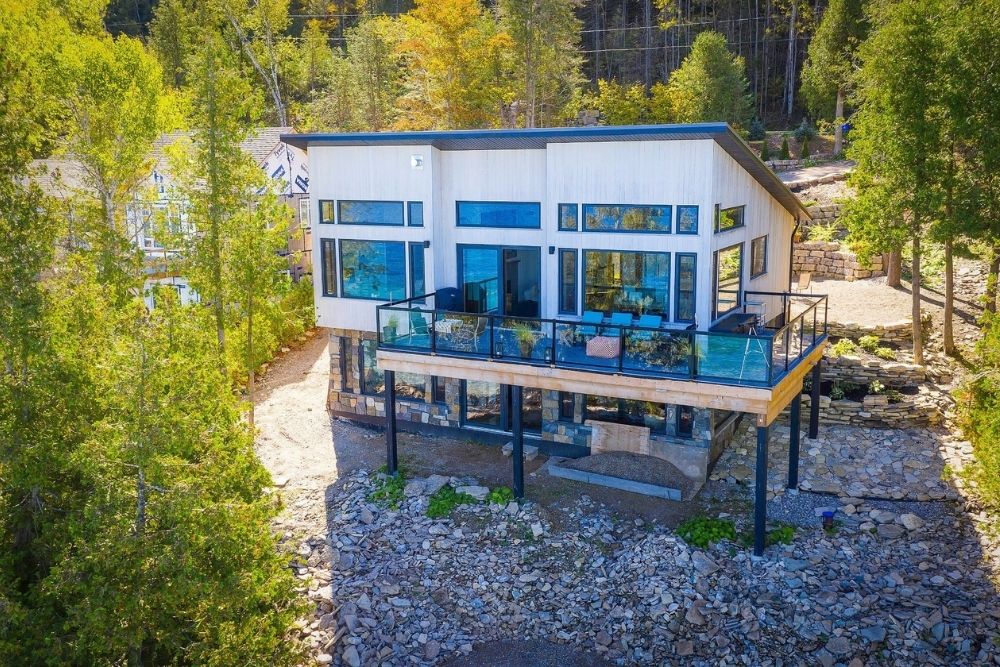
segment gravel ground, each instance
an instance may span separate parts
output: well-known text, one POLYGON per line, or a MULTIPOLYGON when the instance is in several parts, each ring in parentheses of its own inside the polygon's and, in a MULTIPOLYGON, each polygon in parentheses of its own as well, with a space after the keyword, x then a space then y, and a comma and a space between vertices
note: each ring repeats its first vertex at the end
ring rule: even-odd
POLYGON ((679 490, 683 498, 688 499, 696 487, 695 483, 672 464, 664 460, 627 452, 592 455, 577 459, 564 461, 560 465, 567 468, 617 477, 679 490))

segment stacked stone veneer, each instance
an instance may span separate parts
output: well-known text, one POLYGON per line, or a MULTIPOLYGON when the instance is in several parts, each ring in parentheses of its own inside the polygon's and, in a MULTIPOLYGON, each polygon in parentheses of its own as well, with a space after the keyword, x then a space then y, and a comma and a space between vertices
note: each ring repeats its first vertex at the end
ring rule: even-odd
MULTIPOLYGON (((669 461, 690 477, 704 480, 708 470, 733 434, 733 415, 705 409, 694 409, 693 437, 681 437, 676 434, 677 406, 666 405, 666 431, 649 434, 652 454, 669 461)), ((384 423, 386 402, 383 397, 361 394, 360 344, 365 340, 374 340, 374 334, 350 330, 331 329, 329 350, 330 360, 330 379, 328 397, 328 410, 338 416, 370 423, 384 423)), ((397 418, 400 427, 406 429, 407 423, 456 428, 461 427, 461 381, 450 379, 445 380, 445 402, 439 403, 432 402, 432 388, 429 377, 423 400, 413 400, 397 395, 397 418)), ((584 394, 574 394, 574 412, 572 420, 560 418, 559 392, 543 390, 540 440, 562 446, 575 446, 581 455, 589 449, 592 428, 584 424, 584 394)))
POLYGON ((814 277, 823 277, 850 281, 884 275, 882 260, 879 256, 872 257, 869 264, 862 263, 855 254, 837 242, 807 241, 795 244, 793 251, 793 273, 811 272, 814 277))

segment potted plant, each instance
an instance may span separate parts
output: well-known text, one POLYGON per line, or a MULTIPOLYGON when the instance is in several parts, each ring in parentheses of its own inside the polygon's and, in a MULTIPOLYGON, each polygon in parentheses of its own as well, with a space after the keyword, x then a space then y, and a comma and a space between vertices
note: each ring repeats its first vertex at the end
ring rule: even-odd
POLYGON ((521 352, 521 356, 525 358, 530 357, 537 341, 537 336, 535 330, 526 322, 515 322, 513 329, 514 335, 521 352))
POLYGON ((383 327, 383 338, 386 343, 391 344, 396 342, 399 323, 398 315, 392 314, 388 319, 386 324, 383 327))

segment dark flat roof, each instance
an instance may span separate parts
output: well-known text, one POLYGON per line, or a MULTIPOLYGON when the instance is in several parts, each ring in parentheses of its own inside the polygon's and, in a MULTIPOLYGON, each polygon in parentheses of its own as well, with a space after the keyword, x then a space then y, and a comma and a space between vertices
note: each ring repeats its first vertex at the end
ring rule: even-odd
POLYGON ((669 125, 565 127, 552 128, 455 130, 443 131, 293 134, 282 134, 281 139, 286 143, 307 150, 309 146, 344 146, 429 145, 441 150, 528 149, 541 149, 552 143, 673 140, 713 140, 732 157, 780 203, 794 216, 811 217, 799 200, 727 123, 698 123, 669 125))

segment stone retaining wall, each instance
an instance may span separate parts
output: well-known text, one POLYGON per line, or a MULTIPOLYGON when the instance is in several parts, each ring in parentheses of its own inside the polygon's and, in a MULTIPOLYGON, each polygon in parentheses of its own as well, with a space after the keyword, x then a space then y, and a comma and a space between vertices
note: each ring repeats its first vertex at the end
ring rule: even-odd
POLYGON ((881 256, 872 257, 869 264, 862 263, 855 254, 837 242, 807 241, 795 244, 793 251, 793 273, 811 272, 814 276, 852 281, 854 280, 884 275, 881 256))
MULTIPOLYGON (((886 395, 868 395, 860 402, 845 399, 834 400, 826 396, 820 396, 820 417, 823 422, 872 428, 906 428, 936 425, 942 423, 945 408, 954 402, 948 393, 926 385, 921 385, 916 396, 903 396, 897 403, 890 403, 886 395)), ((811 402, 810 395, 802 394, 803 411, 807 412, 811 402)))
MULTIPOLYGON (((889 343, 899 346, 909 346, 912 341, 912 322, 908 319, 895 322, 875 325, 868 325, 849 322, 828 321, 828 332, 831 337, 842 338, 850 338, 856 341, 862 336, 871 335, 878 337, 882 342, 889 343)), ((930 315, 923 315, 923 327, 925 334, 929 332, 932 320, 930 315)))
POLYGON ((887 361, 879 359, 868 359, 850 355, 836 357, 824 357, 823 379, 830 381, 850 382, 867 386, 875 380, 890 388, 898 388, 917 386, 924 383, 928 377, 927 369, 923 366, 902 362, 887 361))

